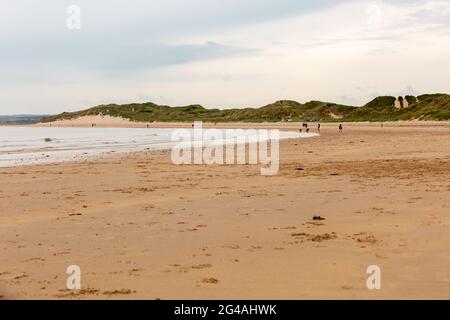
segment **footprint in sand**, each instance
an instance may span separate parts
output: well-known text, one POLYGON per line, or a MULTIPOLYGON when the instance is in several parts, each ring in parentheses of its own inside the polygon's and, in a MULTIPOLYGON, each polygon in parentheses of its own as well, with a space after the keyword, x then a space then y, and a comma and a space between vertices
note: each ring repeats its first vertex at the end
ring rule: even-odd
POLYGON ((341 289, 345 290, 349 290, 353 289, 353 287, 349 285, 343 285, 342 284, 341 289))
POLYGON ((198 265, 194 265, 190 267, 193 269, 203 269, 210 268, 213 266, 210 264, 202 264, 198 265))
POLYGON ((128 295, 134 293, 136 293, 136 290, 126 289, 118 289, 120 290, 115 289, 117 290, 108 291, 104 291, 102 294, 110 297, 114 295, 128 295))
POLYGON ((92 295, 98 295, 100 291, 101 290, 90 288, 84 288, 86 289, 77 290, 63 289, 59 289, 60 293, 55 295, 54 296, 58 298, 73 298, 81 296, 92 295))
MULTIPOLYGON (((212 266, 212 264, 208 264, 207 263, 203 264, 187 266, 182 266, 178 264, 173 264, 168 266, 171 267, 175 269, 174 271, 180 273, 186 273, 190 271, 191 270, 201 270, 209 268, 213 267, 212 266)), ((163 271, 166 272, 170 272, 173 270, 167 269, 163 271)))
POLYGON ((128 272, 130 276, 139 276, 139 274, 138 273, 142 271, 143 271, 143 269, 135 268, 133 269, 128 272))
POLYGON ((288 226, 286 227, 277 227, 269 228, 269 230, 294 230, 297 228, 294 226, 288 226))
POLYGON ((216 284, 220 281, 218 279, 214 278, 210 277, 212 278, 208 278, 202 279, 202 281, 200 282, 207 284, 216 284))
MULTIPOLYGON (((360 244, 365 245, 367 244, 372 245, 378 244, 381 240, 376 239, 374 235, 366 232, 361 232, 353 235, 350 238, 360 244)), ((364 247, 366 246, 361 246, 364 247)))
POLYGON ((306 227, 306 228, 310 228, 314 227, 323 226, 325 225, 325 223, 317 221, 309 221, 302 224, 302 225, 306 227))
POLYGON ((330 233, 318 234, 317 235, 305 233, 301 232, 303 233, 292 233, 291 236, 295 238, 297 240, 301 240, 301 242, 305 241, 320 242, 328 240, 332 240, 337 238, 337 234, 334 232, 330 233))
POLYGON ((226 248, 235 250, 240 249, 240 246, 238 245, 226 245, 222 246, 222 248, 226 248))

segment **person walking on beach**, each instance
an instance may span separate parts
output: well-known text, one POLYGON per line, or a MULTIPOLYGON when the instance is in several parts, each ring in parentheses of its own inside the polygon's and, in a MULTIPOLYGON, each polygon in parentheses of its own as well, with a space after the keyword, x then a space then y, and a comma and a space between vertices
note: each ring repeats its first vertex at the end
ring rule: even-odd
POLYGON ((343 127, 341 123, 339 126, 339 132, 342 133, 343 131, 343 127))
POLYGON ((320 129, 321 125, 319 122, 317 126, 318 133, 320 133, 320 129))

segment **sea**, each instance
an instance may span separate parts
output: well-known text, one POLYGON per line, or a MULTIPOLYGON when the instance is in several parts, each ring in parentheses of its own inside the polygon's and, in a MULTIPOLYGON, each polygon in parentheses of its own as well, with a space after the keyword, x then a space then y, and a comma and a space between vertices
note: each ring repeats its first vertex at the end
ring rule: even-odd
MULTIPOLYGON (((172 140, 173 131, 181 129, 162 128, 75 128, 24 126, 0 126, 0 167, 11 167, 16 166, 86 160, 118 154, 137 152, 149 150, 164 150, 172 148, 178 143, 172 140)), ((302 133, 294 131, 279 131, 279 139, 308 138, 318 136, 314 133, 302 133)), ((248 139, 255 132, 243 130, 237 134, 244 135, 248 139)), ((183 129, 188 132, 194 130, 188 129, 183 129)))

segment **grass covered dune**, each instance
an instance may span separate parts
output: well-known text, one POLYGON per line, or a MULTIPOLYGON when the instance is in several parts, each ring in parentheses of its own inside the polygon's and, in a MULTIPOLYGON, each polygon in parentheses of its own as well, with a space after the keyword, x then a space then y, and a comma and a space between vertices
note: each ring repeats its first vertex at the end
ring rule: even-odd
POLYGON ((411 120, 450 120, 450 94, 427 94, 415 97, 410 95, 400 99, 400 108, 396 103, 397 98, 389 96, 380 96, 361 107, 349 106, 334 103, 318 101, 312 101, 304 103, 288 100, 283 100, 258 108, 212 109, 207 109, 200 105, 193 105, 173 107, 151 103, 135 103, 120 105, 115 104, 101 105, 77 112, 65 112, 61 114, 44 118, 41 122, 50 122, 60 120, 68 120, 86 116, 97 116, 95 115, 118 117, 138 122, 190 122, 195 120, 209 122, 277 122, 289 119, 293 121, 321 121, 326 122, 341 121, 388 121, 411 120))

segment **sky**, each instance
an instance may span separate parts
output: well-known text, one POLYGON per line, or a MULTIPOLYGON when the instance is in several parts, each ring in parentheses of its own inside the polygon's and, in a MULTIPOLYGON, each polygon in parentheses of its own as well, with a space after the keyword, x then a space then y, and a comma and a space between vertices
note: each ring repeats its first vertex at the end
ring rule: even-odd
POLYGON ((101 104, 112 103, 151 102, 168 105, 200 104, 209 108, 258 107, 284 98, 298 101, 321 100, 359 106, 379 95, 417 95, 425 93, 450 93, 450 0, 373 1, 351 0, 318 0, 312 1, 290 0, 98 0, 94 1, 84 0, 0 0, 0 114, 51 114, 82 109, 101 104))

